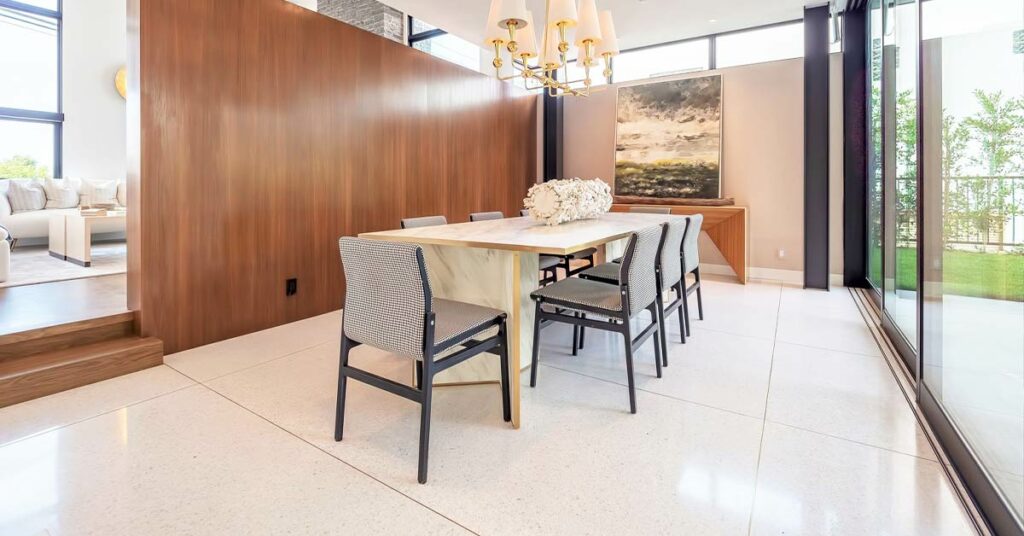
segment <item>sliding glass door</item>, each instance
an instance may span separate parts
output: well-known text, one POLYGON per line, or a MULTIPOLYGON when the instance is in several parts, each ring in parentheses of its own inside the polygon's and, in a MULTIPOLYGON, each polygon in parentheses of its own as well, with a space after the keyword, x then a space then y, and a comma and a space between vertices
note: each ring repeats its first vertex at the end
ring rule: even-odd
POLYGON ((867 21, 869 90, 867 108, 868 132, 867 179, 868 183, 867 276, 868 281, 876 292, 876 297, 880 294, 882 287, 882 189, 882 89, 883 25, 881 0, 872 0, 868 6, 867 21))
MULTIPOLYGON (((922 403, 932 404, 955 433, 946 434, 962 445, 962 459, 954 459, 980 503, 995 523, 1019 523, 1024 514, 1024 3, 1020 0, 929 0, 922 3, 921 26, 923 221, 923 374, 922 403)), ((897 269, 897 297, 902 289, 897 269)))

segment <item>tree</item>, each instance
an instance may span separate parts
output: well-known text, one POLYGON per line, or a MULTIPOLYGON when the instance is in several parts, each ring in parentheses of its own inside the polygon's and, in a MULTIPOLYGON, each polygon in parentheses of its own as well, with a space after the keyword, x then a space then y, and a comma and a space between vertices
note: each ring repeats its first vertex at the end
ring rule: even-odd
POLYGON ((44 178, 51 177, 50 170, 45 166, 40 165, 36 160, 28 156, 20 155, 15 155, 5 160, 0 162, 0 178, 44 178))

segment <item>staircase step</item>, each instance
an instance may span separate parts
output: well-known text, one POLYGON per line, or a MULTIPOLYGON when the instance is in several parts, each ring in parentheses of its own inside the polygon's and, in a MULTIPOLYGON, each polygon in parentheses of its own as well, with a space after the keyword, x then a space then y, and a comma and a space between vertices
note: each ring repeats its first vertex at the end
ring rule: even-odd
POLYGON ((163 363, 163 343, 160 339, 126 336, 71 347, 0 360, 0 408, 159 365, 163 363))
POLYGON ((33 355, 57 351, 88 344, 131 336, 134 332, 134 312, 124 313, 9 334, 0 335, 0 363, 33 355))

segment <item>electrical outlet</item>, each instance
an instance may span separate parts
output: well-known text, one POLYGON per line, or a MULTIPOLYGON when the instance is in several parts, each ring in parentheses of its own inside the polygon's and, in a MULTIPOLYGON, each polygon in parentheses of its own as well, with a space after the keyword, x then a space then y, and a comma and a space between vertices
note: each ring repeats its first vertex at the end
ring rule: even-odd
POLYGON ((786 254, 786 251, 783 249, 778 249, 777 251, 777 255, 779 259, 781 259, 785 258, 786 254))
POLYGON ((293 296, 297 294, 297 278, 291 278, 286 280, 286 296, 293 296))

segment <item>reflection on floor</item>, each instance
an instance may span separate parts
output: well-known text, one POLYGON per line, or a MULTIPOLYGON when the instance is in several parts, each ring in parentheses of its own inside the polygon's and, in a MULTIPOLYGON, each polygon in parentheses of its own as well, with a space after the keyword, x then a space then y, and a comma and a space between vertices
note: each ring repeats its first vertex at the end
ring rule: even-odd
POLYGON ((120 313, 127 310, 126 274, 104 276, 7 288, 0 288, 0 335, 120 313))
MULTIPOLYGON (((842 289, 827 293, 756 283, 745 286, 708 279, 705 288, 707 321, 694 321, 693 339, 681 346, 675 327, 665 377, 656 380, 651 350, 637 355, 638 415, 629 415, 621 341, 609 334, 588 333, 587 348, 577 357, 569 356, 570 331, 561 325, 544 329, 538 387, 523 387, 523 427, 514 431, 501 421, 498 389, 492 385, 440 388, 435 392, 429 483, 416 484, 418 405, 351 381, 345 442, 332 441, 340 314, 329 314, 167 357, 165 366, 0 410, 0 533, 157 533, 562 534, 921 534, 973 534, 972 526, 849 294, 842 289)), ((354 364, 401 381, 409 379, 410 362, 363 347, 353 351, 354 364)))
POLYGON ((123 241, 95 243, 91 249, 91 266, 85 267, 51 256, 47 246, 29 246, 19 245, 11 254, 11 269, 8 279, 0 284, 0 288, 82 278, 125 273, 127 264, 127 244, 123 241))

